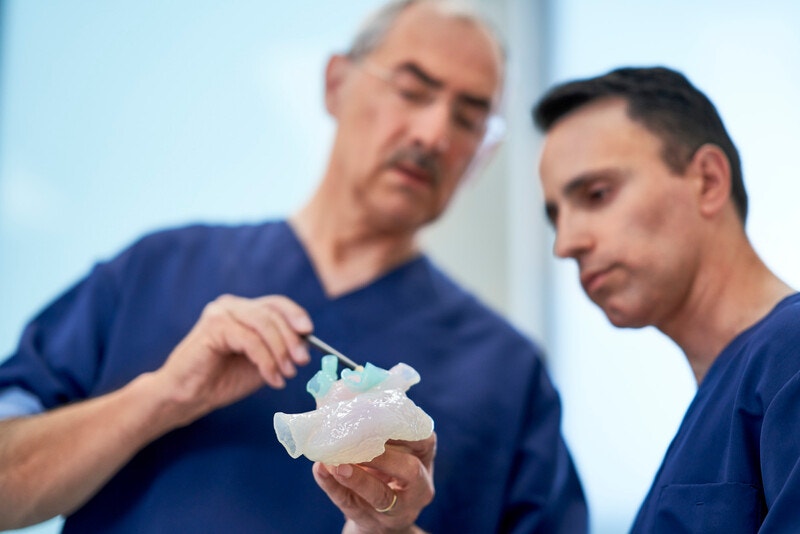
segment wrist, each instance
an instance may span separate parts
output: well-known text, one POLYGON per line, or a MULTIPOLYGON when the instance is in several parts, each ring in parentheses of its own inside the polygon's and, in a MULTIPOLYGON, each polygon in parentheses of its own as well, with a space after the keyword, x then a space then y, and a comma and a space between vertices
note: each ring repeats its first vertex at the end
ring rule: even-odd
POLYGON ((176 388, 164 380, 158 372, 150 372, 142 374, 129 383, 125 391, 141 409, 147 420, 147 426, 151 440, 174 429, 188 424, 200 417, 205 411, 189 398, 181 398, 176 392, 176 388))

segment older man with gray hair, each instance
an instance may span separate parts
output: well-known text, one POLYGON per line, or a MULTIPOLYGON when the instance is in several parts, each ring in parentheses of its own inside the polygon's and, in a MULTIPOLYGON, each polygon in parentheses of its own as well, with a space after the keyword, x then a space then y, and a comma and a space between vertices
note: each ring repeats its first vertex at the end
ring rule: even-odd
POLYGON ((365 26, 349 53, 331 57, 325 73, 325 105, 338 125, 327 169, 309 202, 288 220, 241 226, 193 226, 150 234, 113 259, 101 264, 29 323, 13 356, 0 369, 0 397, 18 408, 0 426, 0 529, 26 525, 60 514, 66 515, 65 532, 352 532, 585 532, 586 508, 577 475, 560 432, 560 404, 535 345, 447 277, 419 250, 418 231, 442 214, 480 148, 501 92, 505 57, 497 39, 482 20, 452 1, 419 0, 390 3, 365 26), (314 402, 302 387, 314 372, 304 338, 312 331, 353 357, 387 368, 402 360, 418 370, 423 380, 409 394, 436 422, 436 436, 419 442, 389 442, 385 453, 367 464, 330 466, 291 459, 273 435, 272 413, 308 411, 314 402))

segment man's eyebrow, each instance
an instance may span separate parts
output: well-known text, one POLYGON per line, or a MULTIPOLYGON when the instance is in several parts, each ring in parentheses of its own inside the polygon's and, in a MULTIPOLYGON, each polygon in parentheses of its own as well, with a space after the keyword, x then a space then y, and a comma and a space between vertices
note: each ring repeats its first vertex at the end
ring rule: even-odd
POLYGON ((565 197, 569 197, 574 195, 576 191, 583 189, 587 185, 592 182, 600 179, 600 177, 592 174, 582 175, 575 178, 569 182, 563 187, 562 192, 565 197))
POLYGON ((468 94, 458 94, 458 100, 464 104, 473 107, 479 108, 488 112, 491 108, 491 99, 485 97, 481 97, 468 94))
MULTIPOLYGON (((406 62, 399 65, 396 70, 408 72, 430 87, 437 89, 444 87, 443 81, 434 77, 428 73, 417 64, 413 62, 406 62)), ((457 96, 458 101, 466 105, 483 109, 487 111, 491 109, 491 99, 466 93, 459 93, 457 96)))
POLYGON ((399 65, 396 70, 408 72, 416 77, 425 84, 435 88, 440 88, 444 86, 444 83, 440 80, 435 78, 422 69, 420 66, 412 62, 406 62, 399 65))
POLYGON ((617 180, 624 177, 628 172, 622 168, 600 168, 602 169, 592 170, 579 175, 568 182, 562 189, 562 194, 566 197, 572 196, 578 191, 585 188, 595 182, 603 180, 617 180))

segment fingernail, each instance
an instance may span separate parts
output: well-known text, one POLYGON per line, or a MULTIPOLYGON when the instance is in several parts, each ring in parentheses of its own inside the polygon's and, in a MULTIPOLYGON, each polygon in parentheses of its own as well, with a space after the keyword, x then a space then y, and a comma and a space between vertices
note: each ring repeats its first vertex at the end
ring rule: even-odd
POLYGON ((292 350, 292 355, 295 362, 299 364, 305 364, 309 362, 310 358, 308 351, 303 345, 299 345, 292 350))
POLYGON ((319 476, 326 479, 331 478, 331 474, 328 469, 324 464, 317 464, 317 468, 316 471, 318 475, 319 476))
POLYGON ((342 464, 336 467, 336 472, 339 477, 344 478, 349 478, 352 476, 353 470, 352 466, 348 464, 342 464))
POLYGON ((280 365, 283 373, 286 377, 290 378, 296 376, 296 371, 294 365, 290 361, 286 360, 281 360, 280 365))
POLYGON ((301 333, 305 333, 309 332, 313 330, 313 326, 310 320, 307 316, 297 316, 292 318, 292 322, 295 329, 301 333))
POLYGON ((285 381, 281 375, 277 373, 273 375, 273 379, 275 386, 275 388, 280 389, 281 389, 286 386, 285 385, 285 381))

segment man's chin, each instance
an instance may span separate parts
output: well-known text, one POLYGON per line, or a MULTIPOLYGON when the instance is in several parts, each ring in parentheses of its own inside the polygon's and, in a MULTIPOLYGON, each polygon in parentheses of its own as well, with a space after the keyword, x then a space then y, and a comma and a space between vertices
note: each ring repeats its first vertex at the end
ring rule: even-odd
POLYGON ((387 232, 415 232, 428 224, 432 219, 419 213, 411 213, 403 211, 399 211, 385 210, 373 219, 374 227, 379 228, 387 232))
POLYGON ((427 207, 421 206, 419 202, 394 202, 385 204, 376 210, 376 214, 375 218, 381 226, 387 226, 400 229, 415 230, 422 228, 432 222, 438 217, 439 213, 432 210, 427 207))
POLYGON ((612 325, 618 328, 638 329, 649 325, 646 324, 622 320, 616 320, 607 315, 612 325))
POLYGON ((643 314, 634 312, 630 310, 607 304, 604 306, 600 305, 600 306, 610 323, 617 328, 641 328, 650 325, 643 317, 643 314))

